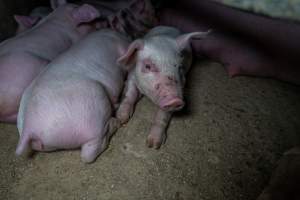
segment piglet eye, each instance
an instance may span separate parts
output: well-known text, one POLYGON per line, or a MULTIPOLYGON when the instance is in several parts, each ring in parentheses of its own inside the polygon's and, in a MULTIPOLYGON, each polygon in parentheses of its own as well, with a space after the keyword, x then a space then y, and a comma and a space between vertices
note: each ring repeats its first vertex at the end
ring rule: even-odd
POLYGON ((153 63, 145 62, 142 67, 141 70, 142 72, 147 73, 151 72, 156 73, 154 72, 159 72, 159 70, 153 63))

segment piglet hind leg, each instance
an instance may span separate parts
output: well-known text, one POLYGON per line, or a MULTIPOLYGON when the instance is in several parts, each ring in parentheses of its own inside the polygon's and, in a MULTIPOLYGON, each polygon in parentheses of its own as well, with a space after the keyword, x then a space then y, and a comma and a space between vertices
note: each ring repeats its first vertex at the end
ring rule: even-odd
POLYGON ((33 138, 31 133, 26 132, 22 134, 16 150, 16 155, 19 156, 23 155, 27 157, 29 157, 33 155, 34 154, 34 150, 42 151, 44 150, 42 141, 38 138, 33 138))
POLYGON ((105 132, 103 135, 103 137, 95 138, 92 139, 82 145, 81 150, 81 160, 85 163, 90 163, 94 162, 97 157, 104 151, 107 149, 109 142, 109 141, 111 137, 116 131, 120 126, 120 124, 121 124, 119 120, 115 118, 110 118, 107 123, 103 131, 105 132))
POLYGON ((94 138, 85 143, 81 148, 81 160, 85 163, 92 163, 103 151, 104 150, 102 146, 102 142, 101 138, 94 138))
POLYGON ((154 121, 151 127, 150 132, 147 138, 146 143, 149 148, 152 148, 159 149, 161 145, 165 142, 166 138, 166 130, 168 126, 171 119, 172 114, 173 113, 164 111, 159 108, 155 116, 154 121))

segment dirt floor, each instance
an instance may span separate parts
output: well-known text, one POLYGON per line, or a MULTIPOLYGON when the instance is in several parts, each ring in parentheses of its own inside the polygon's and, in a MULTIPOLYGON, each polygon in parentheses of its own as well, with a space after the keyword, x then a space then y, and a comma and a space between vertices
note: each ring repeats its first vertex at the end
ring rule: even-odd
POLYGON ((205 61, 196 63, 189 74, 186 90, 187 106, 185 110, 175 115, 168 130, 168 137, 165 145, 159 150, 148 149, 145 145, 146 136, 150 126, 152 117, 155 109, 151 102, 145 98, 141 100, 131 121, 113 136, 109 149, 102 154, 93 164, 83 164, 80 160, 79 151, 63 151, 51 153, 39 153, 30 159, 16 157, 14 153, 18 138, 17 130, 15 125, 0 124, 0 199, 27 200, 74 200, 81 199, 91 200, 95 199, 104 200, 173 200, 254 200, 262 190, 267 183, 271 173, 283 152, 299 143, 300 131, 300 87, 272 80, 247 77, 228 78, 222 66, 216 63, 205 61))

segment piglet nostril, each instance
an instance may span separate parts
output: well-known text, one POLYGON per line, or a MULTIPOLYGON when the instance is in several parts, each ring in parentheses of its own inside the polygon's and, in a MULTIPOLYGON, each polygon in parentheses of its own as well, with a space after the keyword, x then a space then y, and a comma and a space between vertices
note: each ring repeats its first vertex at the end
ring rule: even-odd
POLYGON ((175 99, 172 99, 163 105, 162 108, 166 110, 177 110, 181 109, 184 105, 184 101, 182 99, 178 98, 173 98, 175 99))

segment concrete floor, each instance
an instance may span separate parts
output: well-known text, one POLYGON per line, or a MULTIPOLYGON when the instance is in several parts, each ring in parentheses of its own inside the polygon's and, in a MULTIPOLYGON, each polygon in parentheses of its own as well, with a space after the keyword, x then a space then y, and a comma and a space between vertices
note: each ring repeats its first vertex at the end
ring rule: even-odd
POLYGON ((224 200, 254 200, 265 186, 276 163, 284 151, 299 143, 300 131, 300 87, 272 80, 247 77, 228 78, 222 66, 216 63, 206 61, 199 62, 194 66, 189 74, 186 92, 187 105, 186 109, 174 117, 168 130, 168 137, 165 145, 159 150, 148 149, 144 144, 154 111, 154 105, 144 97, 139 103, 131 121, 113 136, 109 149, 102 154, 93 164, 83 164, 80 160, 79 151, 63 151, 51 153, 38 153, 32 159, 16 158, 14 152, 18 138, 17 130, 15 125, 0 124, 0 199, 31 200, 75 200, 79 199, 124 200, 224 200))

